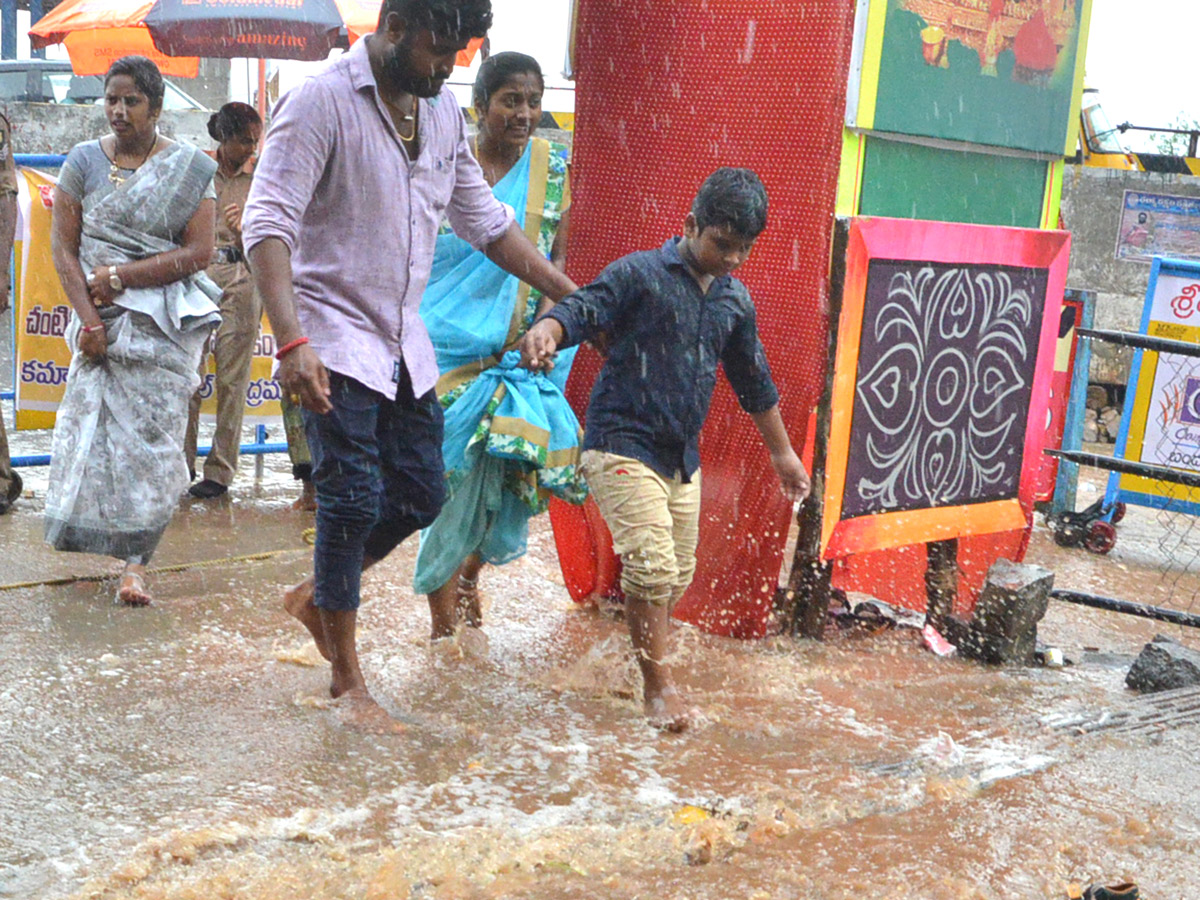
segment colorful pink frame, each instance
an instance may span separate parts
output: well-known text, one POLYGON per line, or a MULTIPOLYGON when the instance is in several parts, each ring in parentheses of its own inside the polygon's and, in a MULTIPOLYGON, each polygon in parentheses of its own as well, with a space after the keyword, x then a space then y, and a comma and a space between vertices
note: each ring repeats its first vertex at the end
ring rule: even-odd
POLYGON ((821 542, 822 556, 826 559, 933 541, 1026 528, 1032 509, 1032 496, 1045 436, 1044 424, 1055 353, 1060 310, 1067 276, 1070 236, 1067 232, 881 218, 856 218, 850 221, 832 392, 821 542), (1016 498, 972 504, 876 514, 841 520, 869 266, 871 259, 927 261, 932 263, 1018 266, 1048 270, 1047 287, 1025 435, 1022 469, 1016 498))

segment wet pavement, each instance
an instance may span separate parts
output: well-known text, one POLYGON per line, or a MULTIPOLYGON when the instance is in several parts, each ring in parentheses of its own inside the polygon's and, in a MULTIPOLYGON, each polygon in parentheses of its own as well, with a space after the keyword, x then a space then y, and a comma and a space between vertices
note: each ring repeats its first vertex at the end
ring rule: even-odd
MULTIPOLYGON (((401 736, 366 735, 345 729, 327 699, 328 669, 279 605, 280 590, 306 573, 309 554, 300 536, 313 517, 288 508, 295 491, 282 458, 272 457, 258 484, 249 459, 228 499, 182 504, 156 559, 155 606, 137 611, 113 605, 115 561, 54 553, 41 544, 39 508, 47 470, 26 470, 29 494, 0 528, 0 897, 43 898, 629 898, 1063 898, 1066 883, 1137 881, 1148 899, 1191 897, 1200 872, 1200 727, 1088 733, 1047 727, 1044 717, 1138 706, 1122 683, 1132 657, 1158 632, 1200 649, 1200 635, 1174 626, 1053 602, 1040 634, 1076 664, 1062 669, 993 669, 925 652, 914 631, 851 629, 818 644, 781 637, 745 643, 678 628, 673 648, 683 686, 706 721, 685 736, 662 736, 643 723, 623 626, 572 606, 562 585, 547 520, 535 523, 528 557, 483 576, 489 646, 428 644, 428 610, 409 585, 416 543, 406 545, 366 576, 360 624, 364 668, 375 695, 408 726, 401 736), (97 580, 9 587, 73 575, 97 580)), ((1058 586, 1199 611, 1200 578, 1180 574, 1192 539, 1189 523, 1163 524, 1152 510, 1131 509, 1110 557, 1059 548, 1039 524, 1027 558, 1057 571, 1058 586)), ((1080 507, 1096 495, 1095 473, 1081 488, 1080 507)))

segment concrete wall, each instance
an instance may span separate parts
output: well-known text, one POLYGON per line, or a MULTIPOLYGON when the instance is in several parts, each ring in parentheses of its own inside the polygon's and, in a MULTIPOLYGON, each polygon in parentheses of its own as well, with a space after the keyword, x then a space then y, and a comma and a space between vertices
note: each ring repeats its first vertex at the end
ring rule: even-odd
MULTIPOLYGON (((34 103, 11 103, 6 110, 13 127, 13 146, 16 153, 65 153, 77 143, 110 133, 102 106, 84 106, 34 103)), ((211 114, 208 110, 164 111, 160 121, 160 131, 168 137, 181 139, 205 149, 211 148, 213 144, 207 133, 207 121, 211 114)))
POLYGON ((170 75, 169 80, 200 103, 212 110, 216 110, 230 99, 231 61, 226 59, 201 58, 197 78, 186 78, 170 75))
MULTIPOLYGON (((1062 215, 1066 229, 1072 232, 1072 248, 1068 286, 1097 291, 1096 327, 1134 331, 1138 329, 1150 268, 1149 264, 1115 259, 1115 251, 1124 193, 1127 189, 1200 198, 1200 177, 1067 166, 1064 177, 1062 215)), ((1132 351, 1094 341, 1091 374, 1092 383, 1126 384, 1132 351)))

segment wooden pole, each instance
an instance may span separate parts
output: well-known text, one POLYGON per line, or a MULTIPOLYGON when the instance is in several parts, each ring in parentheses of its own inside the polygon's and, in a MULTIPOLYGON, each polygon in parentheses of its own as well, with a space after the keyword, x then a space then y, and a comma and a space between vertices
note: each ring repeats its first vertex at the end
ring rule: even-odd
POLYGON ((829 317, 825 379, 817 409, 811 479, 812 490, 800 509, 798 518, 799 532, 792 568, 786 588, 777 606, 782 619, 793 634, 818 640, 823 637, 832 592, 832 563, 821 558, 821 540, 824 500, 825 474, 832 407, 834 368, 845 275, 845 261, 849 232, 848 220, 839 218, 835 229, 830 280, 829 317))
POLYGON ((258 59, 258 78, 257 111, 265 124, 267 115, 267 76, 266 78, 267 64, 266 59, 258 59))
POLYGON ((957 539, 951 539, 931 542, 926 545, 927 560, 925 578, 927 602, 926 623, 931 625, 941 633, 945 634, 946 622, 953 613, 957 593, 958 577, 957 552, 957 539))

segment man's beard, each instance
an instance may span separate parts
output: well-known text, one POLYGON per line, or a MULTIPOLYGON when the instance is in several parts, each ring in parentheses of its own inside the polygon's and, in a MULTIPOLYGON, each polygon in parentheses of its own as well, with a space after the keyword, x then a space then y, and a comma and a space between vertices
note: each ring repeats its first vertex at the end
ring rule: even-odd
POLYGON ((381 66, 383 78, 394 89, 423 98, 432 98, 439 94, 445 79, 431 75, 423 76, 417 75, 411 71, 408 55, 409 46, 407 37, 399 43, 393 45, 383 58, 381 66))

